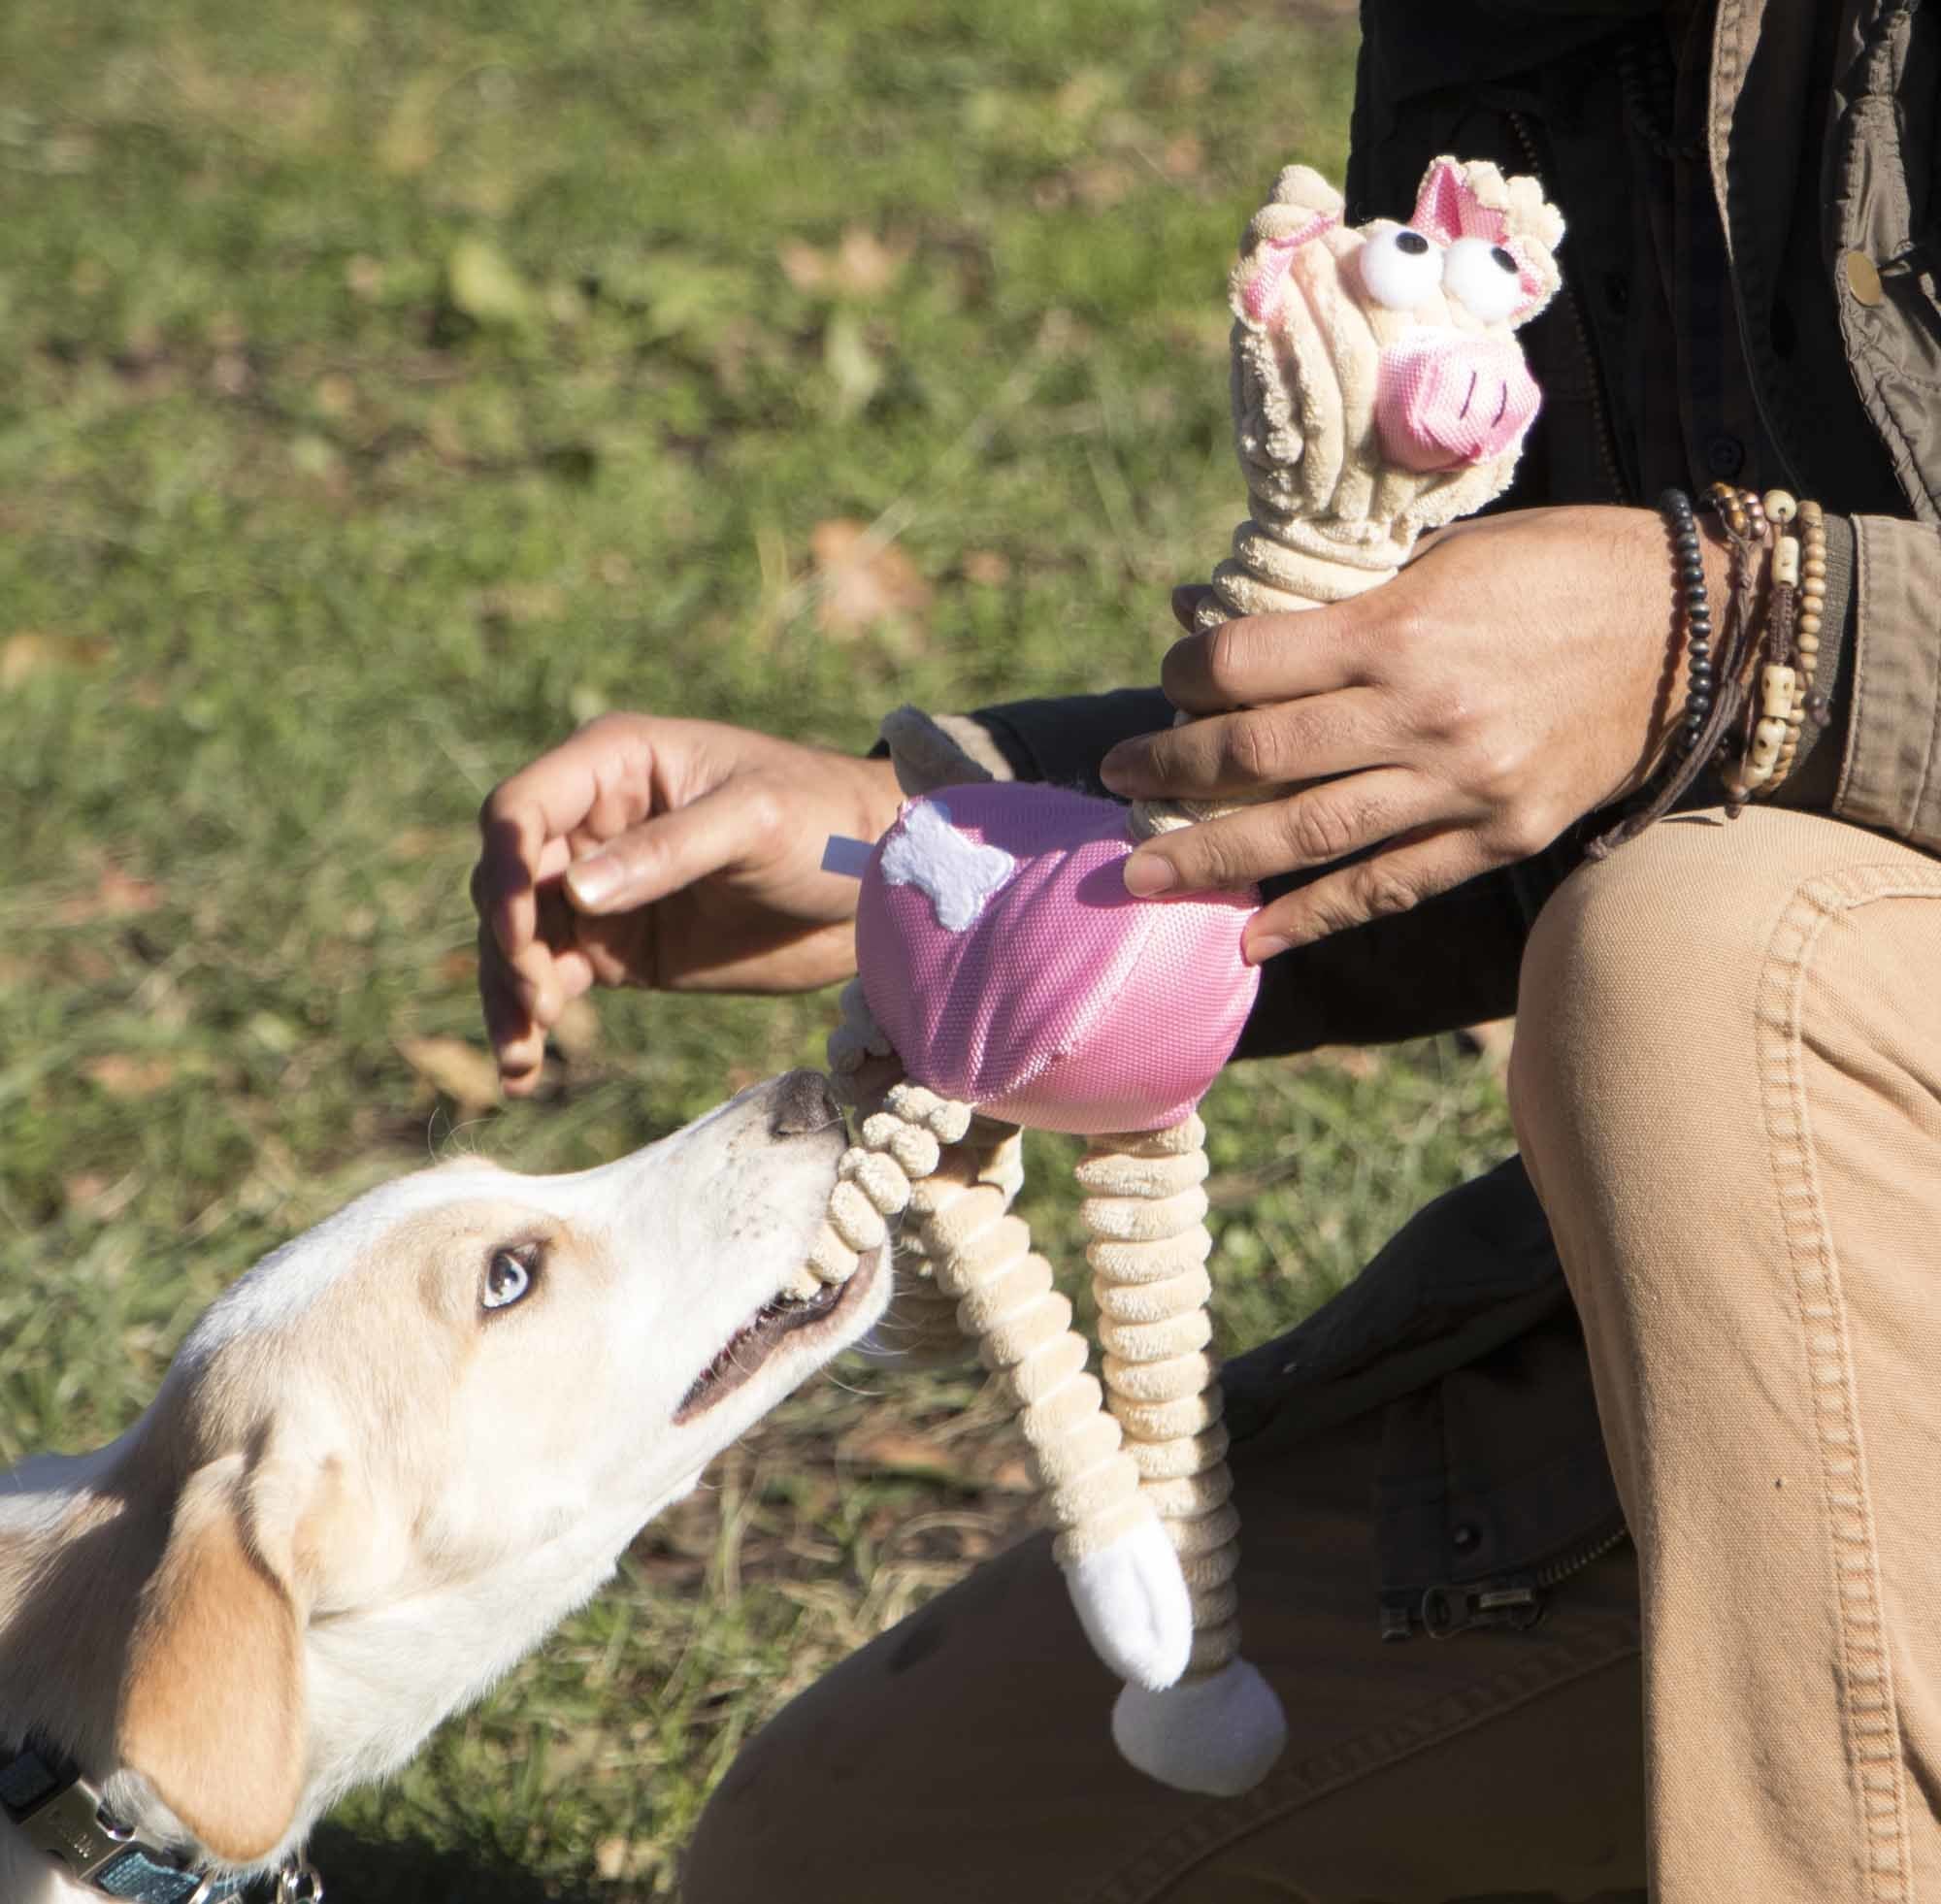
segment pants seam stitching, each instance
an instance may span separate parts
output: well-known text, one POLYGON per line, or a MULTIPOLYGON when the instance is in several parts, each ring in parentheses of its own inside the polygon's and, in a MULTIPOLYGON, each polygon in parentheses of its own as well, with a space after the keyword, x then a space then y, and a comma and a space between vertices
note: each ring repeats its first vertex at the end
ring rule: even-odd
POLYGON ((1885 1636, 1878 1549, 1860 1436, 1856 1377, 1844 1295, 1814 1158, 1803 1067, 1803 1001, 1806 977, 1821 935, 1841 914, 1880 899, 1941 896, 1941 885, 1908 878, 1902 867, 1858 867, 1800 886, 1776 924, 1760 978, 1757 1018, 1763 1118, 1769 1142, 1781 1229, 1793 1272, 1820 1461, 1822 1503, 1829 1527, 1840 1662, 1838 1692, 1853 1794, 1862 1836, 1864 1894, 1876 1904, 1906 1904, 1912 1896, 1912 1859, 1895 1692, 1885 1636))

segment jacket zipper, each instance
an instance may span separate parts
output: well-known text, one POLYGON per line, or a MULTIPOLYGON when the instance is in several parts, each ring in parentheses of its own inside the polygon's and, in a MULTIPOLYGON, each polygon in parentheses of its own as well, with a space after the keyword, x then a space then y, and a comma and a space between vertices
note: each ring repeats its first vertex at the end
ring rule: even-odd
MULTIPOLYGON (((1614 501, 1628 506, 1636 501, 1623 476, 1603 388, 1603 380, 1582 305, 1570 278, 1560 270, 1560 295, 1568 312, 1585 364, 1600 459, 1614 501)), ((1505 115, 1526 157, 1532 176, 1541 177, 1544 169, 1533 135, 1523 113, 1512 110, 1505 115)))
POLYGON ((1537 1569, 1480 1582, 1431 1586, 1417 1600, 1390 1599, 1381 1603, 1382 1639, 1397 1641, 1412 1638, 1418 1628, 1433 1639, 1447 1639, 1477 1628, 1530 1629, 1543 1618, 1546 1595, 1562 1582, 1586 1569, 1628 1538, 1628 1528, 1621 1519, 1615 1526, 1569 1548, 1537 1569))
POLYGON ((1539 1589, 1549 1590, 1573 1574, 1581 1571, 1629 1538, 1628 1525, 1620 1519, 1614 1528, 1570 1550, 1538 1571, 1534 1583, 1539 1589))

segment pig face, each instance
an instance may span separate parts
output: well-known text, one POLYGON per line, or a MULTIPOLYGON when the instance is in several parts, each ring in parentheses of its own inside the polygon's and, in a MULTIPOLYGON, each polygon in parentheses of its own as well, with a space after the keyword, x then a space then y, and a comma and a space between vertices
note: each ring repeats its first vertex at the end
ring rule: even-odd
POLYGON ((1546 304, 1559 282, 1553 252, 1563 222, 1531 179, 1504 179, 1493 166, 1439 159, 1431 167, 1407 223, 1382 218, 1353 229, 1342 226, 1340 195, 1305 167, 1283 172, 1271 202, 1251 222, 1233 282, 1235 419, 1250 490, 1279 514, 1406 523, 1407 537, 1476 506, 1504 485, 1540 399, 1513 332, 1546 304))

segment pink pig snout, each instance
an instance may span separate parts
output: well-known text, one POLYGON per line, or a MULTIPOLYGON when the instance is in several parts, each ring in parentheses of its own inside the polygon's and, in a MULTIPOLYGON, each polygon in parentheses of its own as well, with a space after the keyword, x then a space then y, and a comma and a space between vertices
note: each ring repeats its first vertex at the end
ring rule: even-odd
POLYGON ((1538 411, 1541 397, 1519 347, 1512 342, 1458 339, 1443 333, 1401 342, 1384 348, 1378 363, 1376 424, 1385 455, 1396 464, 1418 473, 1432 473, 1490 461, 1515 446, 1538 411))

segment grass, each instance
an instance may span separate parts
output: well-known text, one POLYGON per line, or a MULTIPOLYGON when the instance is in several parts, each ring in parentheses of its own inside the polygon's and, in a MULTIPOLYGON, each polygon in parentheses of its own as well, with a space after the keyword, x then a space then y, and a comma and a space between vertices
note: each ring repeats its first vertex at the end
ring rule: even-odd
MULTIPOLYGON (((583 1019, 540 1103, 492 1109, 447 1043, 477 1039, 466 876, 472 811, 493 781, 603 707, 678 708, 855 747, 896 699, 940 707, 1153 677, 1168 582, 1204 574, 1234 521, 1220 284, 1235 233, 1280 163, 1340 168, 1354 44, 1340 7, 964 0, 576 5, 16 1, 0 11, 0 1468, 31 1449, 95 1446, 135 1416, 190 1320, 224 1281, 361 1187, 461 1143, 536 1169, 599 1161, 664 1132, 744 1081, 817 1056, 832 1005, 613 998, 583 1019), (855 523, 889 541, 858 598, 817 573, 855 523)), ((1013 1442, 969 1380, 850 1371, 806 1393, 719 1464, 709 1490, 641 1539, 612 1589, 390 1789, 352 1798, 322 1840, 332 1883, 364 1900, 666 1896, 696 1811, 740 1741, 797 1687, 1015 1533, 1026 1518, 1013 1442)), ((1508 1147, 1501 1098, 1487 1066, 1446 1044, 1257 1066, 1214 1096, 1222 1338, 1258 1340, 1334 1289, 1420 1199, 1508 1147)), ((1073 1254, 1064 1150, 1041 1145, 1028 1212, 1064 1260, 1073 1254)))

